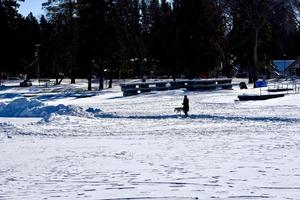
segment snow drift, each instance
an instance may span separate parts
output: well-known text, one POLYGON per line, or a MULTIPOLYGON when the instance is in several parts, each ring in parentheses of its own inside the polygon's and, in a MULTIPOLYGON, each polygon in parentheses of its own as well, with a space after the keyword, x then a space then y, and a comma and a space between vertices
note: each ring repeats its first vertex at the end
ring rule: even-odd
POLYGON ((0 117, 45 117, 51 114, 63 115, 78 116, 87 116, 88 114, 87 112, 83 110, 83 108, 75 106, 68 106, 60 104, 61 105, 54 106, 50 106, 38 100, 32 99, 23 98, 19 98, 7 104, 3 103, 0 103, 0 117))

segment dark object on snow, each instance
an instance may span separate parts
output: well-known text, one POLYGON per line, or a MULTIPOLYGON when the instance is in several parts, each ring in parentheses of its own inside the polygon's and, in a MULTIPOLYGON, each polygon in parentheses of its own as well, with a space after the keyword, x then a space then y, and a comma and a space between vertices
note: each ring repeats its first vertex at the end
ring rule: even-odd
POLYGON ((20 87, 28 87, 32 86, 32 82, 28 79, 24 80, 24 81, 20 83, 20 87))
POLYGON ((136 82, 124 84, 121 84, 121 89, 123 93, 123 96, 128 96, 137 95, 145 92, 158 91, 174 90, 177 89, 186 88, 187 90, 196 91, 210 90, 219 89, 232 89, 232 79, 224 78, 217 78, 213 79, 203 79, 187 80, 167 81, 163 81, 141 82, 136 82))
POLYGON ((240 82, 239 86, 241 90, 242 89, 248 89, 247 86, 248 85, 244 82, 240 82))
POLYGON ((185 117, 188 117, 189 107, 189 98, 188 100, 187 95, 184 95, 184 99, 182 105, 183 103, 183 112, 185 113, 185 117))
POLYGON ((294 89, 288 88, 278 88, 276 89, 268 89, 268 92, 284 92, 291 91, 294 89))
POLYGON ((179 113, 180 113, 180 116, 182 111, 183 113, 183 108, 181 107, 176 107, 175 109, 174 107, 174 112, 179 113))
POLYGON ((266 100, 275 98, 284 97, 284 94, 273 94, 271 95, 242 95, 238 96, 238 99, 241 101, 249 101, 262 100, 266 100))

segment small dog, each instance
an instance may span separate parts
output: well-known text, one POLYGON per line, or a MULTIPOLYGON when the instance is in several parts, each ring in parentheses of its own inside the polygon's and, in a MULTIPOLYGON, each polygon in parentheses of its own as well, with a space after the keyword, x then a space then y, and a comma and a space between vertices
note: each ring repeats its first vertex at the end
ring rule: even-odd
POLYGON ((180 113, 183 112, 183 108, 181 107, 176 107, 175 109, 174 107, 174 112, 182 114, 180 113))

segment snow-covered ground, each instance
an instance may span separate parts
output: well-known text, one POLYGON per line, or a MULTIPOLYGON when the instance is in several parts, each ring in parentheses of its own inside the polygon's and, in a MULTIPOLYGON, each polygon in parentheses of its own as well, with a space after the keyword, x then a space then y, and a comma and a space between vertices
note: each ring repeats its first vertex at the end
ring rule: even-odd
POLYGON ((14 83, 8 83, 0 91, 0 200, 17 199, 35 200, 46 199, 108 199, 112 200, 143 199, 278 199, 300 199, 300 94, 291 94, 282 98, 258 102, 236 102, 237 95, 245 93, 259 93, 259 90, 242 91, 235 87, 231 90, 200 92, 187 92, 183 90, 156 92, 130 97, 123 97, 120 89, 117 85, 111 89, 100 92, 87 92, 83 90, 88 86, 81 80, 78 84, 71 86, 66 83, 60 86, 40 87, 36 85, 30 88, 14 87, 14 83), (186 119, 173 112, 174 108, 180 106, 185 93, 190 98, 190 117, 186 119))

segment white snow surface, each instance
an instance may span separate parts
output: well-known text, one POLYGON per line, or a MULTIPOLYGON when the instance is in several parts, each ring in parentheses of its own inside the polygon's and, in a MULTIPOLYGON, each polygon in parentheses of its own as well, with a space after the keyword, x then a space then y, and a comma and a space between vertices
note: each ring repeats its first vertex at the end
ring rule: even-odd
POLYGON ((245 93, 260 93, 257 89, 241 90, 236 87, 232 90, 221 90, 202 92, 189 92, 182 90, 155 92, 124 98, 117 84, 110 90, 87 92, 83 90, 87 86, 85 81, 81 81, 74 85, 70 85, 66 82, 59 86, 43 87, 36 84, 30 88, 15 87, 16 83, 10 82, 0 89, 0 178, 0 200, 71 199, 124 200, 135 199, 184 199, 248 199, 300 199, 300 94, 289 94, 282 98, 264 101, 236 102, 237 95, 245 93), (179 107, 185 94, 190 98, 190 117, 184 118, 173 111, 175 107, 179 107))

